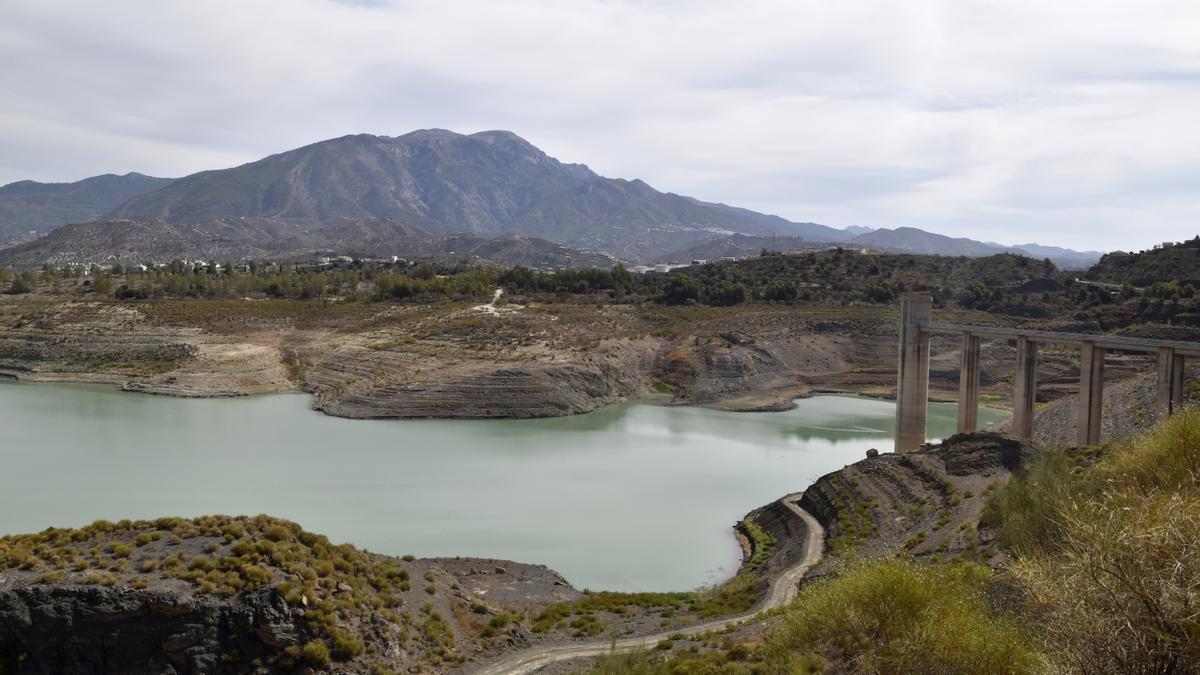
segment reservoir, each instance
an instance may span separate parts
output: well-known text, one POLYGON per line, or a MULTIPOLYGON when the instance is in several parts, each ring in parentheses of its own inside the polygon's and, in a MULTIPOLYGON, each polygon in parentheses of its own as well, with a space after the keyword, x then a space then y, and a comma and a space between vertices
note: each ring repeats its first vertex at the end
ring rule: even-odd
MULTIPOLYGON (((748 511, 803 488, 822 475, 863 458, 868 447, 890 452, 895 408, 891 402, 844 396, 820 396, 801 400, 786 412, 734 413, 698 408, 625 404, 578 416, 532 420, 345 420, 310 411, 308 395, 277 395, 230 399, 184 399, 130 394, 99 386, 0 382, 0 534, 85 525, 93 521, 215 514, 267 514, 295 521, 306 529, 383 554, 501 558, 549 565, 579 588, 614 590, 688 590, 724 580, 736 570, 740 554, 730 527, 748 511)), ((929 433, 932 440, 954 433, 956 406, 930 404, 929 433)), ((1000 419, 1004 413, 981 408, 981 426, 1000 419)))

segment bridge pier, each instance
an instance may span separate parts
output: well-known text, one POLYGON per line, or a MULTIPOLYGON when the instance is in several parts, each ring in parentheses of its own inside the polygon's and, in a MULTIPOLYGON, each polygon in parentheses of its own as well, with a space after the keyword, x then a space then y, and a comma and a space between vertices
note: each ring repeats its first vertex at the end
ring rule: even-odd
POLYGON ((1160 418, 1173 414, 1182 404, 1183 394, 1184 356, 1177 353, 1174 348, 1162 347, 1158 351, 1158 376, 1157 399, 1157 411, 1160 418))
POLYGON ((928 404, 929 374, 929 350, 930 334, 922 327, 930 321, 932 314, 932 298, 926 293, 908 293, 901 296, 899 331, 898 379, 896 398, 896 433, 894 450, 898 453, 916 450, 925 442, 928 404))
POLYGON ((1017 361, 1014 381, 1012 434, 1018 438, 1028 440, 1032 438, 1034 411, 1036 396, 1036 368, 1038 349, 1038 344, 1026 336, 1017 336, 1017 361))
POLYGON ((1103 379, 1105 350, 1089 340, 1081 344, 1080 359, 1080 381, 1078 397, 1077 446, 1094 445, 1100 443, 1103 396, 1103 379))
POLYGON ((977 431, 978 423, 978 410, 980 379, 980 337, 969 332, 962 332, 957 432, 961 433, 977 431))
POLYGON ((1116 350, 1158 354, 1158 388, 1156 406, 1161 419, 1182 409, 1185 357, 1200 357, 1200 343, 1103 335, 1094 335, 990 326, 931 322, 932 297, 923 293, 909 293, 901 296, 897 390, 895 452, 915 451, 924 443, 927 431, 930 353, 931 334, 958 334, 961 338, 958 426, 959 433, 977 430, 980 381, 980 338, 1015 339, 1017 358, 1013 397, 1012 436, 1027 440, 1032 439, 1037 386, 1037 367, 1039 343, 1079 347, 1081 361, 1076 440, 1080 447, 1100 443, 1103 406, 1105 350, 1116 350))

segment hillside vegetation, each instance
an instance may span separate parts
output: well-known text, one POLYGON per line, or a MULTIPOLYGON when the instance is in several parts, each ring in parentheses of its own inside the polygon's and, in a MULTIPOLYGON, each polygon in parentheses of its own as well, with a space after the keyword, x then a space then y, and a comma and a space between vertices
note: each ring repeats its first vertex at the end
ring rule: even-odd
POLYGON ((1190 408, 1135 439, 1098 448, 1041 452, 1004 487, 991 493, 980 529, 981 540, 991 538, 996 549, 987 566, 972 562, 945 563, 902 556, 868 560, 844 555, 833 575, 805 586, 795 602, 771 620, 763 640, 740 642, 718 636, 682 654, 663 644, 657 651, 607 657, 593 673, 880 673, 1200 673, 1200 423, 1200 410, 1190 408))
MULTIPOLYGON (((982 258, 862 253, 838 250, 786 255, 766 251, 754 258, 690 266, 667 273, 633 274, 621 266, 597 267, 600 258, 533 239, 482 240, 465 237, 425 239, 429 259, 391 263, 353 262, 322 266, 294 263, 207 264, 172 262, 137 274, 131 266, 114 265, 111 269, 43 266, 41 274, 0 269, 0 287, 11 293, 44 292, 124 299, 199 297, 337 298, 352 301, 475 301, 488 299, 496 287, 525 300, 598 304, 640 302, 725 306, 752 303, 791 305, 820 304, 894 304, 903 292, 924 291, 932 295, 935 307, 985 311, 998 316, 1088 324, 1087 331, 1146 330, 1142 325, 1200 326, 1200 307, 1193 286, 1185 281, 1157 282, 1147 288, 1087 285, 1048 262, 1006 253, 982 258), (528 261, 586 266, 582 269, 543 271, 528 267, 528 261)), ((390 224, 361 221, 325 231, 372 241, 392 230, 390 224)))

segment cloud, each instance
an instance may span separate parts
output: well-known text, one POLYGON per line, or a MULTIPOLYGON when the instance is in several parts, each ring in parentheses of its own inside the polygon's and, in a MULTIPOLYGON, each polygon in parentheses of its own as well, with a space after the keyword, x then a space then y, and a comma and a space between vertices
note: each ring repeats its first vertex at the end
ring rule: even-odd
POLYGON ((564 161, 584 162, 605 175, 641 178, 661 189, 832 225, 915 226, 951 234, 1012 243, 1032 240, 1078 248, 1140 248, 1161 240, 1195 236, 1200 215, 1200 124, 1200 44, 1194 38, 1200 7, 1180 2, 995 2, 955 0, 895 4, 814 0, 711 2, 609 0, 484 2, 279 0, 214 0, 188 3, 7 0, 0 16, 0 183, 21 179, 71 180, 98 173, 130 171, 171 176, 246 162, 271 153, 346 133, 400 134, 416 128, 511 129, 564 161))

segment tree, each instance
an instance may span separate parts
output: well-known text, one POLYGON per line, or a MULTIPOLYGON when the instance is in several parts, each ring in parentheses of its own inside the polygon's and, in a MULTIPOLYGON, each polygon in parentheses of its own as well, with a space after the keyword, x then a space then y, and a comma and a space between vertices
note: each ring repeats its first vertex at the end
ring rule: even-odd
POLYGON ((98 294, 104 296, 108 296, 112 294, 113 288, 113 284, 112 275, 107 272, 102 272, 96 276, 93 285, 93 290, 98 294))
POLYGON ((700 285, 693 277, 683 274, 675 274, 668 278, 666 282, 662 299, 666 304, 683 304, 689 301, 699 300, 700 294, 700 285))
POLYGON ((14 279, 10 288, 8 291, 9 294, 25 294, 32 291, 32 281, 29 277, 28 273, 23 273, 14 279))
POLYGON ((746 287, 742 284, 729 281, 724 281, 721 285, 709 293, 708 300, 709 304, 717 306, 731 306, 740 304, 746 301, 748 294, 746 287))
POLYGON ((788 302, 796 300, 798 296, 798 290, 795 284, 788 280, 778 280, 771 283, 764 292, 764 298, 769 301, 777 301, 788 302))

